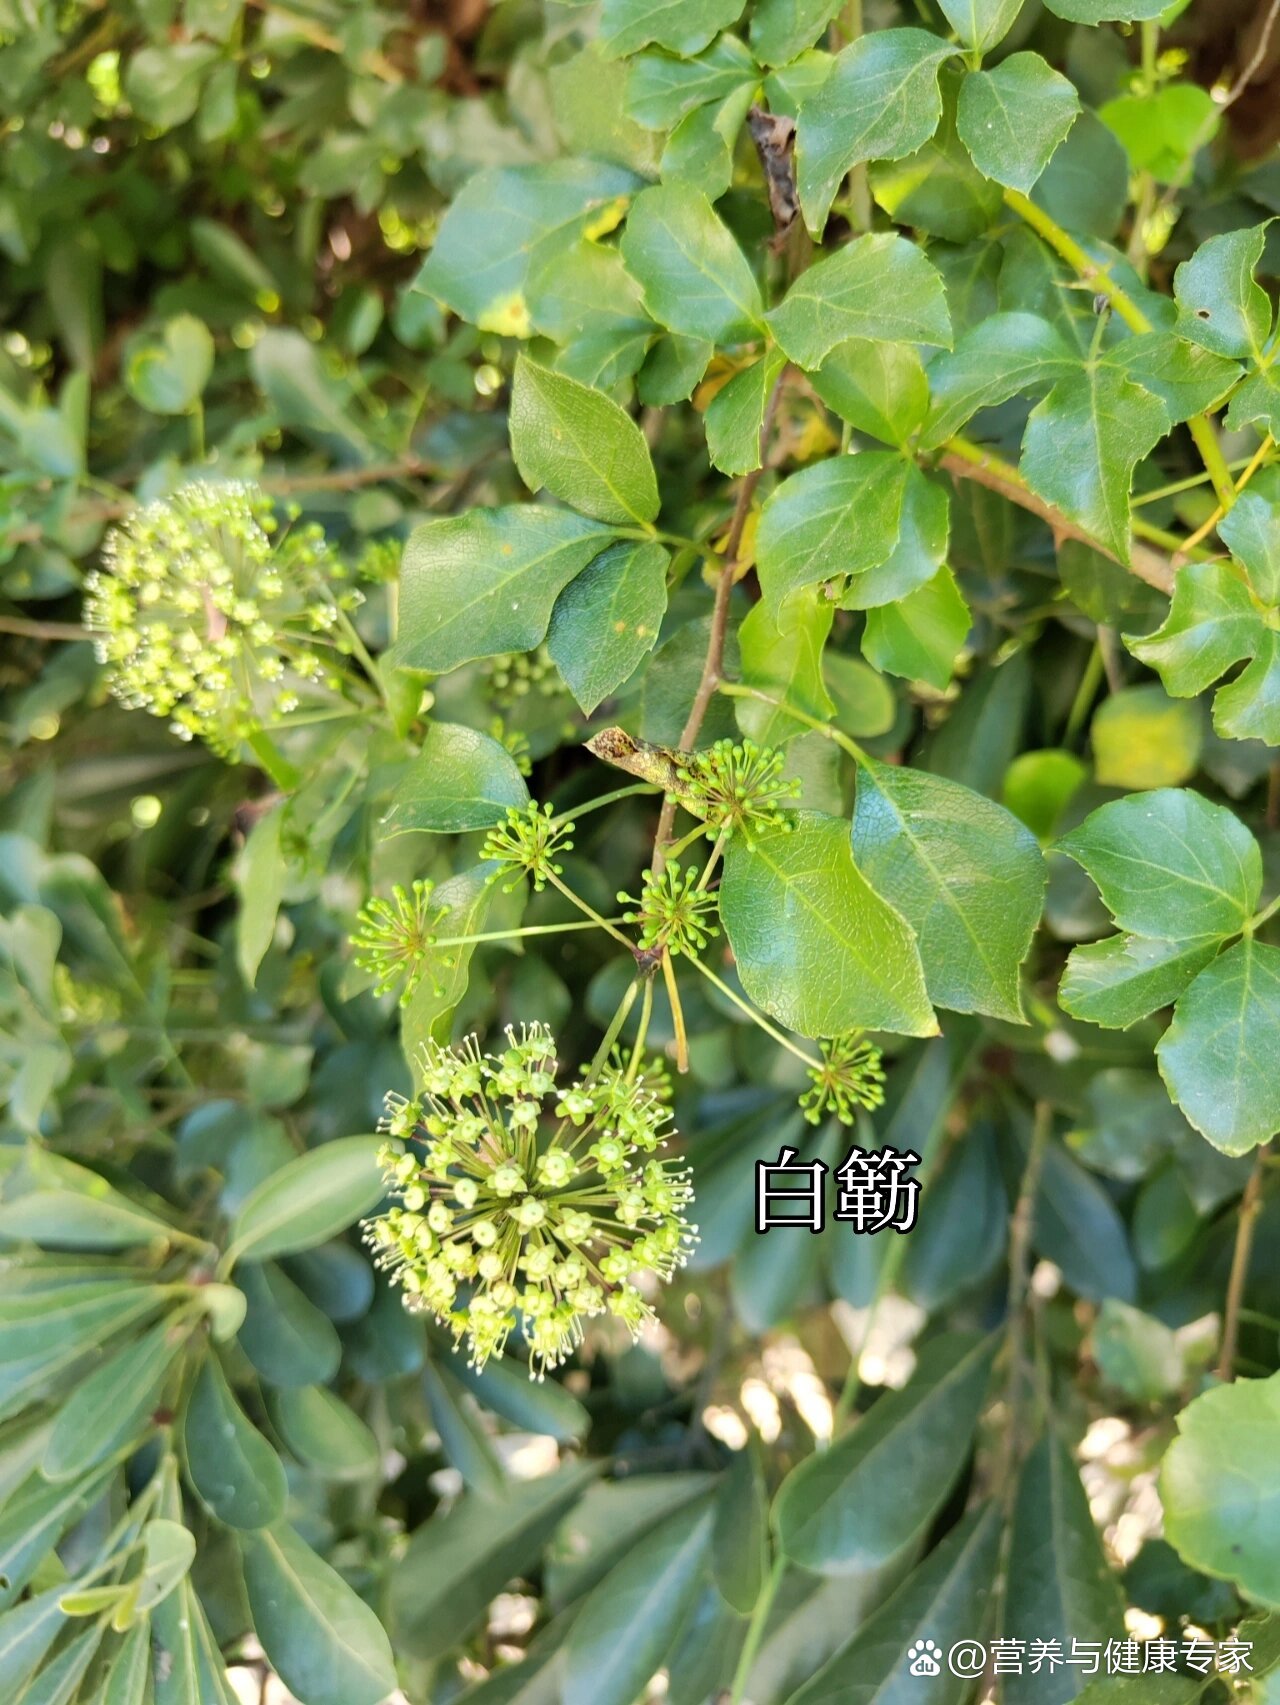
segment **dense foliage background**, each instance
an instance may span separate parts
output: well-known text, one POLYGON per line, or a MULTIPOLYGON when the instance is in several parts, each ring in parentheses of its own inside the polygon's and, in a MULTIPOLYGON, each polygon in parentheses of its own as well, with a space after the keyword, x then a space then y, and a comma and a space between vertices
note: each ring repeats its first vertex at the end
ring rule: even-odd
MULTIPOLYGON (((1280 491, 1274 283, 1279 3, 1178 0, 446 0, 387 9, 344 0, 0 0, 0 696, 0 1266, 0 1698, 28 1705, 200 1705, 292 1695, 304 1705, 921 1702, 1146 1705, 1280 1695, 1280 1204, 1267 1145, 1280 1126, 1280 491), (629 1281, 559 1277, 546 1338, 466 1250, 409 1313, 359 1233, 383 1199, 378 1119, 441 1073, 439 1046, 539 1023, 556 1032, 560 1074, 642 1122, 669 1097, 701 1242, 684 1249, 662 1177, 602 1171, 591 1201, 650 1215, 629 1281), (920 1154, 920 1220, 909 1236, 755 1229, 755 1164, 786 1149, 835 1169, 853 1143, 920 1154), (1019 1668, 912 1678, 909 1648, 1021 1640, 1019 1668), (1189 1642, 1252 1641, 1251 1674, 1187 1667, 1189 1642), (1115 1657, 1030 1667, 1035 1641, 1115 1657)), ((424 1274, 448 1154, 402 1175, 394 1260, 424 1274)), ((445 1141, 463 1115, 414 1105, 445 1141)))

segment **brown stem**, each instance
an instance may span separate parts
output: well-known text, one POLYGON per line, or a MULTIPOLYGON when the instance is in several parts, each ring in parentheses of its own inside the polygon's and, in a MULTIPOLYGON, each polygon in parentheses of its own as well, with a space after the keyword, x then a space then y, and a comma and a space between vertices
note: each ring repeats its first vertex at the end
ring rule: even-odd
MULTIPOLYGON (((763 415, 760 436, 760 466, 748 473, 740 484, 725 543, 724 560, 716 587, 709 639, 699 683, 676 750, 691 752, 719 682, 727 636, 732 592, 740 571, 739 552, 753 496, 764 470, 766 452, 787 370, 784 366, 776 379, 763 415)), ((665 861, 665 849, 670 840, 676 806, 674 798, 668 794, 661 809, 655 840, 651 867, 655 875, 661 872, 665 861)))
POLYGON ((37 621, 21 617, 0 616, 0 632, 36 639, 78 641, 92 637, 89 631, 78 625, 70 623, 37 621))
POLYGON ((1242 1196, 1225 1305, 1222 1343, 1217 1372, 1220 1379, 1227 1383, 1233 1379, 1239 1332, 1240 1315, 1247 1281, 1256 1224, 1262 1205, 1262 1192, 1268 1145, 1262 1145, 1257 1151, 1254 1167, 1242 1196))

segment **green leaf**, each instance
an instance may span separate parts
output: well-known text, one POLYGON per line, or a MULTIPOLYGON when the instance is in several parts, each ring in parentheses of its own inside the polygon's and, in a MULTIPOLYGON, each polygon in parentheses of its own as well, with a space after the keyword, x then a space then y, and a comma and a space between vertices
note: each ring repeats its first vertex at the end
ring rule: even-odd
POLYGON ((286 809, 283 804, 264 813, 253 826, 241 852, 235 862, 235 878, 240 898, 240 907, 236 922, 236 963, 247 986, 253 988, 262 962, 274 939, 280 907, 287 887, 288 869, 281 842, 286 809))
POLYGON ((953 351, 939 354, 928 367, 928 381, 931 399, 927 423, 921 441, 926 448, 937 448, 956 433, 978 412, 1026 391, 1044 391, 1079 367, 1078 358, 1054 326, 1037 315, 1019 312, 993 314, 964 334, 953 351))
POLYGON ((245 1263, 236 1278, 248 1301, 247 1316, 238 1336, 238 1344, 262 1378, 274 1386, 293 1386, 323 1383, 335 1375, 341 1358, 341 1342, 331 1321, 275 1263, 245 1263))
POLYGON ((1280 484, 1273 470, 1268 469, 1247 489, 1238 495, 1232 508, 1218 523, 1219 536, 1246 572, 1250 585, 1264 604, 1273 607, 1280 603, 1280 484))
POLYGON ((175 1238, 173 1227, 117 1189, 97 1173, 53 1153, 33 1150, 24 1163, 21 1194, 12 1177, 5 1188, 5 1200, 0 1203, 0 1238, 21 1238, 51 1249, 123 1249, 175 1238))
POLYGON ((785 1705, 960 1705, 969 1683, 950 1674, 944 1657, 940 1676, 933 1681, 910 1675, 912 1655, 928 1642, 947 1654, 958 1641, 982 1639, 988 1630, 999 1561, 1001 1523, 998 1508, 990 1502, 966 1515, 815 1674, 788 1699, 785 1705))
POLYGON ((1167 692, 1178 697, 1196 697, 1239 660, 1254 653, 1264 630, 1261 618, 1242 579, 1223 562, 1185 563, 1175 577, 1171 603, 1163 625, 1147 637, 1124 636, 1131 653, 1158 673, 1167 692))
POLYGON ((752 14, 749 37, 752 51, 762 66, 785 66, 813 46, 840 7, 840 0, 759 0, 752 14))
POLYGON ((919 354, 912 343, 877 342, 856 337, 836 346, 810 378, 814 388, 825 403, 854 428, 896 447, 904 447, 925 419, 929 403, 929 386, 919 354))
MULTIPOLYGON (((837 345, 855 337, 879 341, 895 341, 951 346, 951 325, 941 276, 916 244, 893 232, 863 235, 807 269, 789 288, 782 305, 768 314, 768 322, 785 354, 803 368, 817 368, 837 345)), ((871 43, 882 38, 875 34, 862 40, 871 43)), ((919 34, 914 31, 882 33, 919 34)))
POLYGON ((1158 1402, 1177 1393, 1186 1376, 1183 1354, 1173 1330, 1158 1319, 1112 1297, 1105 1300, 1093 1327, 1091 1342, 1092 1356, 1107 1386, 1138 1402, 1158 1402))
POLYGON ((1122 933, 1105 940, 1076 947, 1071 951, 1058 993, 1060 1005, 1072 1016, 1111 1029, 1124 1029, 1158 1009, 1172 1004, 1217 953, 1220 937, 1186 941, 1163 940, 1122 933))
POLYGON ((60 1409, 43 1458, 42 1471, 50 1481, 64 1481, 79 1477, 119 1451, 146 1430, 172 1366, 183 1347, 187 1334, 171 1320, 164 1320, 134 1341, 116 1351, 77 1387, 60 1409))
POLYGON ((1263 364, 1263 349, 1272 328, 1272 308, 1267 294, 1254 278, 1254 271, 1262 257, 1266 238, 1265 224, 1209 238, 1174 274, 1174 292, 1178 307, 1177 331, 1184 337, 1224 357, 1251 357, 1255 363, 1263 364))
POLYGON ((653 542, 620 541, 599 554, 560 594, 552 611, 547 643, 550 655, 584 713, 590 715, 603 700, 630 679, 656 642, 667 605, 668 550, 653 542))
POLYGON ((941 691, 951 680, 955 660, 971 628, 971 615, 950 568, 943 566, 932 580, 893 604, 868 610, 862 641, 863 654, 874 667, 913 680, 920 680, 941 691))
POLYGON ((856 575, 879 566, 889 558, 898 540, 908 463, 901 457, 885 451, 829 457, 784 479, 767 501, 761 514, 756 542, 758 576, 765 601, 775 609, 796 590, 843 574, 856 575))
POLYGON ((229 1227, 228 1265, 237 1260, 260 1261, 306 1249, 328 1240, 375 1207, 385 1191, 377 1158, 382 1139, 374 1135, 339 1138, 305 1153, 270 1176, 244 1200, 229 1227))
MULTIPOLYGON (((40 1473, 33 1473, 0 1509, 0 1609, 7 1609, 18 1598, 44 1559, 66 1531, 81 1518, 103 1490, 112 1469, 64 1482, 50 1481, 40 1473)), ((5 1646, 0 1642, 0 1676, 4 1673, 7 1656, 5 1646)))
MULTIPOLYGON (((1024 1641, 1057 1640, 1068 1654, 1073 1640, 1106 1642, 1124 1635, 1124 1598, 1105 1556, 1079 1476, 1064 1443, 1053 1433, 1042 1438, 1027 1460, 1020 1475, 1011 1531, 1003 1634, 1024 1641)), ((1077 1680, 1067 1667, 1052 1676, 1013 1673, 1003 1676, 1002 1698, 1009 1705, 1064 1705, 1075 1696, 1077 1680)))
POLYGON ((964 46, 985 53, 1005 38, 1022 9, 1023 0, 940 0, 941 10, 956 32, 964 46))
POLYGON ((721 915, 746 993, 766 1012, 800 1034, 814 1037, 835 1036, 855 1028, 885 1029, 909 1035, 932 1035, 937 1030, 916 945, 906 922, 871 886, 854 864, 845 821, 801 811, 792 830, 770 829, 748 843, 736 836, 727 848, 720 894, 721 915))
POLYGON ((1091 814, 1081 826, 1057 842, 1057 848, 1083 867, 1097 885, 1119 928, 1139 935, 1188 943, 1196 938, 1225 937, 1240 931, 1256 906, 1262 883, 1262 857, 1253 835, 1228 808, 1211 803, 1191 790, 1166 789, 1108 803, 1091 814))
POLYGON ((195 1536, 180 1521, 152 1518, 143 1529, 143 1572, 131 1585, 130 1599, 126 1605, 127 1623, 118 1612, 112 1626, 121 1633, 126 1626, 133 1626, 140 1615, 146 1615, 176 1590, 180 1582, 188 1575, 196 1554, 195 1536))
POLYGON ((911 154, 901 160, 873 162, 868 171, 868 183, 875 202, 896 224, 961 245, 988 233, 1003 213, 1001 186, 978 171, 956 128, 957 106, 963 74, 953 66, 945 66, 941 72, 942 115, 933 135, 911 154))
POLYGON ((709 456, 713 466, 726 475, 742 475, 758 469, 762 463, 762 436, 769 400, 787 358, 780 350, 770 349, 766 354, 730 379, 717 393, 707 408, 704 421, 709 456))
POLYGON ((1169 0, 1045 0, 1049 10, 1061 17, 1073 22, 1089 25, 1110 21, 1131 22, 1155 18, 1168 9, 1169 0))
POLYGON ((714 352, 714 343, 665 332, 655 340, 637 379, 637 393, 641 401, 650 406, 665 406, 688 399, 703 376, 714 352))
POLYGON ((1019 970, 1039 921, 1045 876, 1040 850, 1032 834, 1000 805, 956 783, 919 771, 868 761, 860 766, 851 836, 855 860, 873 887, 901 913, 916 936, 930 1000, 937 1006, 1023 1022, 1019 970))
POLYGON ((530 314, 541 332, 561 346, 555 356, 556 369, 588 384, 608 390, 640 369, 658 329, 644 310, 639 287, 625 270, 618 250, 579 236, 566 247, 555 249, 546 260, 531 267, 526 286, 530 314))
MULTIPOLYGON (((775 613, 763 600, 751 608, 738 629, 742 683, 820 719, 829 717, 834 708, 823 679, 823 649, 831 629, 834 613, 833 605, 814 587, 790 595, 775 613)), ((807 725, 771 704, 741 697, 736 702, 737 723, 745 734, 762 746, 776 746, 805 731, 807 725)))
POLYGON ((188 1400, 183 1426, 186 1474, 200 1498, 218 1520, 233 1528, 247 1529, 270 1526, 284 1514, 287 1488, 284 1471, 276 1451, 248 1420, 227 1381, 216 1356, 210 1352, 204 1360, 188 1400))
POLYGON ((274 1527, 240 1535, 245 1586, 256 1632, 270 1662, 290 1690, 314 1705, 379 1705, 398 1684, 391 1645, 375 1613, 334 1570, 311 1550, 286 1523, 274 1527))
POLYGON ((1189 166, 1196 153, 1213 139, 1219 127, 1219 108, 1210 92, 1194 83, 1174 81, 1159 88, 1123 95, 1104 104, 1098 115, 1125 146, 1133 171, 1150 172, 1158 183, 1182 182, 1181 175, 1189 166))
POLYGON ((443 1514, 437 1514, 415 1530, 401 1559, 393 1567, 390 1579, 390 1603, 398 1646, 416 1658, 429 1659, 450 1651, 483 1621, 492 1598, 513 1578, 531 1572, 552 1533, 589 1484, 596 1470, 580 1463, 532 1480, 515 1483, 501 1501, 466 1493, 443 1514))
POLYGON ((851 577, 839 600, 841 608, 862 610, 894 604, 930 583, 943 565, 948 543, 950 506, 947 493, 942 484, 925 476, 913 462, 903 462, 898 537, 887 559, 851 577))
POLYGON ((1234 1581, 1249 1599, 1274 1607, 1280 1606, 1280 1553, 1275 1540, 1280 1514, 1280 1374, 1266 1379, 1242 1379, 1202 1393, 1177 1416, 1178 1435, 1162 1461, 1159 1487, 1166 1536, 1183 1561, 1211 1576, 1234 1581))
POLYGON ((143 47, 129 56, 124 78, 125 93, 131 106, 143 122, 161 131, 174 129, 192 117, 199 104, 205 75, 218 57, 218 50, 213 43, 196 41, 177 41, 143 47))
POLYGON ((463 725, 431 721, 421 749, 396 787, 382 822, 389 834, 420 830, 442 833, 457 833, 488 828, 501 820, 509 807, 523 806, 529 799, 528 789, 512 756, 498 740, 463 725))
POLYGON ((363 1478, 377 1469, 380 1458, 378 1442, 370 1428, 345 1403, 323 1385, 279 1389, 271 1395, 270 1412, 274 1426, 292 1455, 324 1477, 340 1480, 363 1478))
POLYGON ((46 1364, 51 1370, 66 1364, 124 1328, 136 1325, 165 1303, 170 1293, 163 1286, 132 1283, 124 1277, 69 1285, 54 1291, 14 1292, 0 1298, 0 1363, 6 1372, 16 1364, 46 1364))
POLYGON ((769 1502, 759 1441, 754 1439, 737 1452, 717 1496, 713 1524, 711 1558, 715 1581, 722 1598, 741 1616, 751 1615, 767 1577, 769 1548, 769 1502))
POLYGON ((473 658, 532 650, 544 640, 557 594, 612 540, 609 529, 564 510, 522 504, 494 510, 473 509, 461 515, 426 521, 411 534, 402 563, 400 626, 392 661, 406 667, 444 673, 473 658))
POLYGON ((660 500, 648 446, 639 427, 615 401, 599 392, 520 356, 516 360, 510 405, 509 426, 513 458, 525 484, 534 492, 544 489, 582 513, 601 521, 649 523, 657 516, 660 500))
POLYGON ((156 1609, 151 1621, 153 1640, 152 1673, 155 1705, 237 1705, 237 1696, 231 1691, 222 1655, 211 1631, 207 1617, 189 1579, 185 1579, 156 1609))
POLYGON ((979 170, 994 181, 1026 193, 1034 186, 1076 119, 1081 105, 1074 85, 1033 52, 1015 53, 993 69, 969 73, 958 96, 957 130, 979 170))
POLYGON ((994 1339, 953 1336, 932 1341, 921 1352, 916 1371, 904 1389, 884 1394, 854 1428, 791 1470, 774 1500, 774 1522, 782 1552, 792 1561, 819 1574, 851 1575, 888 1564, 922 1536, 946 1500, 972 1449, 972 1436, 985 1399, 997 1346, 994 1339))
POLYGON ((819 238, 843 177, 859 162, 878 159, 899 159, 915 152, 932 136, 943 110, 937 75, 942 64, 958 51, 954 46, 916 27, 875 30, 841 51, 824 81, 800 105, 796 152, 798 189, 808 229, 819 238))
POLYGON ((707 1564, 712 1528, 712 1511, 706 1507, 697 1515, 685 1507, 643 1538, 590 1594, 574 1622, 567 1641, 563 1690, 563 1705, 632 1705, 661 1666, 685 1619, 696 1582, 707 1564))
POLYGON ((1129 496, 1134 468, 1170 429, 1169 417, 1161 400, 1112 367, 1093 362, 1058 380, 1047 397, 1031 413, 1024 437, 1021 473, 1034 492, 1062 511, 1122 561, 1129 561, 1129 496))
POLYGON ((1214 703, 1214 726, 1217 733, 1230 738, 1245 740, 1258 739, 1270 745, 1280 745, 1280 635, 1269 627, 1262 630, 1254 659, 1237 678, 1217 693, 1214 703))
POLYGON ((1104 350, 1102 359, 1124 372, 1163 402, 1172 425, 1219 404, 1240 375, 1240 366, 1197 345, 1188 343, 1170 332, 1154 331, 1126 338, 1104 350))
POLYGON ((124 374, 127 390, 143 407, 153 413, 175 415, 188 412, 201 396, 212 372, 214 356, 214 340, 204 323, 190 314, 180 314, 166 322, 160 344, 145 344, 131 352, 126 361, 124 374))
POLYGON ((451 1367, 457 1380, 471 1391, 481 1406, 508 1421, 518 1429, 547 1435, 562 1443, 569 1443, 584 1436, 590 1425, 590 1414, 568 1390, 553 1381, 538 1382, 530 1380, 525 1369, 510 1358, 491 1360, 481 1369, 473 1369, 459 1356, 451 1367))
POLYGON ((745 0, 604 0, 600 23, 600 39, 607 56, 615 58, 626 56, 652 44, 685 56, 692 56, 705 49, 715 36, 738 18, 745 0))
POLYGON ((756 83, 748 82, 741 85, 718 105, 705 105, 688 114, 671 134, 663 151, 660 164, 663 181, 684 181, 714 200, 728 191, 733 179, 735 146, 745 118, 757 91, 756 83))
POLYGON ((581 233, 600 234, 615 226, 640 180, 624 168, 589 160, 567 159, 526 167, 494 167, 474 173, 455 196, 441 224, 433 249, 415 281, 415 288, 427 292, 480 329, 527 337, 533 329, 525 293, 530 272, 566 250, 581 233))
MULTIPOLYGON (((431 1039, 447 1040, 450 1018, 468 990, 473 943, 449 950, 449 963, 441 970, 439 985, 424 977, 401 1017, 401 1046, 407 1059, 417 1060, 421 1045, 431 1039)), ((445 910, 436 930, 441 939, 470 937, 483 931, 484 923, 496 893, 489 879, 494 866, 485 863, 463 871, 438 886, 432 900, 445 910)))
POLYGON ((723 102, 746 81, 754 83, 759 74, 750 52, 736 36, 725 34, 695 58, 677 58, 652 50, 636 55, 630 63, 625 109, 637 122, 655 130, 670 130, 698 106, 723 102))
POLYGON ((146 1705, 152 1660, 151 1645, 151 1628, 146 1620, 137 1623, 129 1630, 113 1657, 100 1697, 94 1701, 94 1705, 146 1705))
POLYGON ((1280 950, 1246 937, 1200 972, 1176 1004, 1173 1020, 1157 1047, 1157 1063, 1171 1095, 1193 1126, 1224 1154, 1240 1155, 1269 1140, 1280 1128, 1280 1078, 1271 1067, 1280 1041, 1280 950))
POLYGON ((1260 371, 1250 374, 1233 394, 1224 422, 1230 431, 1238 431, 1255 421, 1262 420, 1274 438, 1280 431, 1280 372, 1273 363, 1260 371))
POLYGON ((1096 781, 1103 786, 1130 789, 1172 788, 1189 780, 1199 765, 1204 731, 1197 707, 1172 701, 1159 685, 1154 684, 1125 688, 1107 697, 1095 712, 1090 727, 1096 781))
POLYGON ((737 242, 701 192, 685 184, 668 184, 646 189, 634 202, 620 244, 626 268, 640 284, 649 314, 674 333, 722 344, 743 342, 761 334, 763 306, 756 279, 737 242))

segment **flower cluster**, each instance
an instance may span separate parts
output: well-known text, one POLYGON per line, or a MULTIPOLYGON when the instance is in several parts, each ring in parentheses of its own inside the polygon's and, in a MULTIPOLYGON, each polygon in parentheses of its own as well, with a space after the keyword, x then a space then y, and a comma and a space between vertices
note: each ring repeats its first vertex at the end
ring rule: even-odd
POLYGON ((109 667, 111 690, 125 705, 168 718, 183 739, 199 736, 224 755, 236 757, 241 742, 259 732, 266 720, 295 710, 306 692, 340 691, 344 678, 335 656, 350 649, 341 627, 343 614, 360 603, 360 592, 336 587, 346 576, 317 526, 291 526, 281 538, 269 499, 248 485, 192 483, 164 501, 136 510, 107 538, 103 567, 87 578, 84 623, 95 633, 98 659, 109 667))
POLYGON ((372 897, 357 915, 357 930, 350 938, 357 968, 377 978, 374 993, 380 996, 400 985, 399 1005, 407 1006, 425 974, 432 970, 433 987, 441 991, 432 966, 433 956, 443 968, 450 969, 455 961, 447 954, 433 955, 436 928, 446 914, 446 909, 432 904, 433 883, 419 878, 408 891, 400 884, 393 885, 391 901, 372 897))
POLYGON ((500 708, 510 708, 533 692, 548 699, 564 692, 561 678, 545 644, 528 653, 505 653, 486 659, 482 667, 491 701, 500 708))
POLYGON ((611 1313, 636 1334, 652 1313, 639 1286, 647 1280, 669 1281, 695 1241, 684 1214, 692 1196, 687 1173, 655 1155, 665 1142, 668 1114, 658 1097, 610 1067, 557 1092, 554 1039, 545 1026, 506 1030, 507 1046, 498 1056, 482 1053, 473 1037, 457 1048, 426 1044, 420 1054, 422 1094, 414 1101, 388 1096, 382 1165, 399 1204, 364 1227, 379 1264, 403 1287, 407 1307, 431 1313, 468 1347, 472 1364, 481 1367, 519 1328, 530 1349, 531 1372, 539 1376, 563 1361, 582 1339, 584 1319, 611 1313))
POLYGON ((525 807, 508 807, 503 822, 488 833, 480 852, 481 861, 496 863, 499 868, 494 873, 494 881, 507 872, 514 873, 508 891, 526 874, 532 878, 535 890, 542 890, 552 877, 561 875, 563 867, 555 860, 560 853, 571 849, 574 823, 567 819, 558 821, 553 818, 551 804, 541 807, 531 800, 525 807))
POLYGON ((858 1031, 820 1044, 822 1062, 810 1068, 811 1087, 800 1095, 799 1104, 807 1121, 816 1125, 829 1112, 845 1125, 854 1124, 858 1107, 871 1111, 884 1104, 884 1075, 881 1050, 861 1039, 858 1031))
POLYGON ((679 864, 671 860, 658 876, 648 869, 643 875, 641 896, 637 899, 621 891, 616 899, 634 908, 623 914, 624 922, 640 925, 640 945, 646 949, 665 947, 673 956, 682 953, 695 958, 718 931, 713 919, 716 903, 715 895, 699 888, 697 872, 692 867, 682 874, 679 864))
POLYGON ((748 841, 753 832, 766 828, 791 826, 786 808, 800 792, 800 783, 783 775, 784 754, 776 749, 760 747, 749 739, 737 744, 725 738, 704 751, 676 756, 677 773, 682 789, 679 802, 705 820, 708 839, 741 832, 748 841))

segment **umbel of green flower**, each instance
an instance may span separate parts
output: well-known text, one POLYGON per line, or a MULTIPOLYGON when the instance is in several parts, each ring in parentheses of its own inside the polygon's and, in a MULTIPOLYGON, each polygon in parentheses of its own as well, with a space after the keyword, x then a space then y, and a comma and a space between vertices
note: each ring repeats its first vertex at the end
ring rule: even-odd
POLYGON ((623 914, 623 921, 640 925, 640 941, 642 948, 666 947, 673 956, 682 953, 695 958, 718 931, 714 918, 717 896, 698 887, 698 873, 693 867, 682 873, 677 861, 669 861, 660 873, 645 870, 642 879, 642 892, 638 899, 623 892, 617 893, 617 900, 633 908, 623 914))
MULTIPOLYGON (((442 989, 433 967, 436 930, 447 909, 432 903, 433 882, 418 878, 407 891, 402 884, 393 885, 390 901, 373 896, 357 914, 357 931, 350 936, 356 967, 376 978, 374 993, 381 996, 400 986, 399 1004, 406 1007, 426 974, 430 972, 437 994, 442 989)), ((438 956, 439 968, 452 969, 456 959, 443 952, 438 956)))
POLYGON ((829 1113, 845 1125, 855 1123, 858 1107, 871 1111, 883 1105, 885 1076, 880 1049, 863 1039, 857 1031, 841 1037, 820 1042, 821 1062, 809 1068, 810 1087, 800 1095, 799 1104, 807 1121, 816 1125, 829 1113))
POLYGON ((739 833, 750 842, 753 833, 768 828, 790 828, 792 820, 787 811, 800 791, 800 782, 784 775, 785 755, 778 749, 759 746, 748 738, 738 744, 724 738, 703 751, 675 756, 675 765, 680 784, 677 800, 705 821, 707 838, 714 839, 739 833))
POLYGON ((343 631, 343 613, 360 603, 359 591, 338 585, 346 575, 316 526, 292 524, 281 534, 270 502, 260 490, 238 483, 219 485, 197 482, 180 488, 170 499, 136 510, 107 537, 103 566, 87 578, 84 617, 117 699, 167 719, 182 738, 198 736, 229 757, 271 719, 291 713, 307 696, 340 690, 344 679, 336 658, 350 649, 343 631))
POLYGON ((534 1024, 506 1032, 507 1047, 497 1056, 481 1052, 474 1036, 455 1048, 426 1043, 419 1055, 422 1092, 414 1101, 388 1095, 382 1164, 397 1205, 364 1227, 378 1263, 402 1286, 408 1308, 430 1313, 467 1344, 472 1365, 481 1366, 519 1330, 529 1346, 531 1376, 561 1364, 581 1340, 585 1319, 612 1314, 635 1335, 652 1313, 644 1292, 658 1281, 669 1281, 696 1241, 685 1212, 693 1196, 687 1172, 661 1157, 670 1116, 658 1096, 609 1066, 558 1090, 554 1038, 545 1026, 534 1024))

